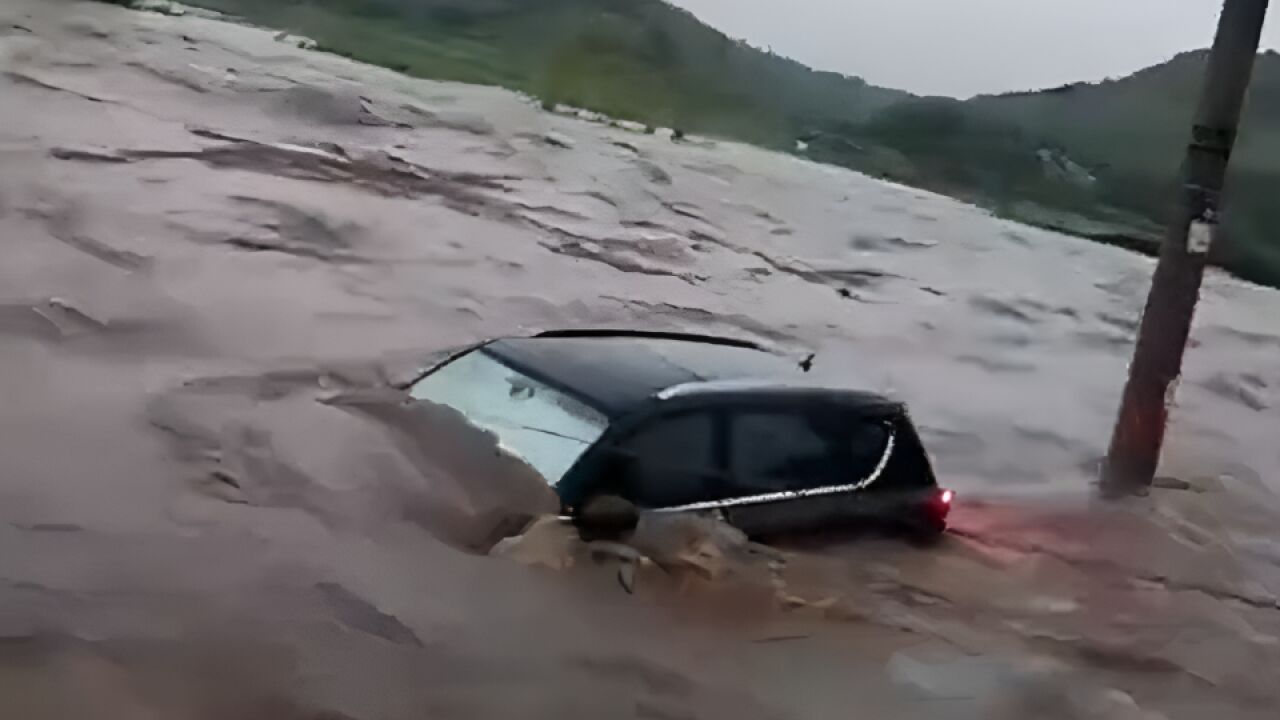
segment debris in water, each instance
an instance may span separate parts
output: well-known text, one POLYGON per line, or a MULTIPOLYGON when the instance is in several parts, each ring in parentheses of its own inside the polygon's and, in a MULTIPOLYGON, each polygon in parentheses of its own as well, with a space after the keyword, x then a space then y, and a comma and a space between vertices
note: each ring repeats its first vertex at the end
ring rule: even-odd
POLYGON ((768 644, 773 643, 794 641, 811 638, 811 634, 790 634, 788 635, 782 635, 763 637, 754 639, 753 642, 759 644, 768 644))
POLYGON ((1194 490, 1194 486, 1190 482, 1171 476, 1160 476, 1153 479, 1153 487, 1161 489, 1184 491, 1194 490))
POLYGON ((619 583, 628 594, 634 594, 636 574, 636 565, 627 563, 623 565, 619 568, 618 577, 619 583))
POLYGON ((544 143, 551 146, 566 149, 573 149, 576 143, 573 140, 562 134, 557 132, 549 132, 542 137, 544 143))

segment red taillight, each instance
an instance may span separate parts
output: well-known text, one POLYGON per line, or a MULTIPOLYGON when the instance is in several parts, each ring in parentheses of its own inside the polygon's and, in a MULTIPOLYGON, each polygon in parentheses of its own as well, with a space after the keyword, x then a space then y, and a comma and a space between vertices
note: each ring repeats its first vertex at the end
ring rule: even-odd
POLYGON ((940 499, 941 503, 949 506, 952 502, 954 498, 954 492, 951 490, 943 490, 941 494, 940 499))

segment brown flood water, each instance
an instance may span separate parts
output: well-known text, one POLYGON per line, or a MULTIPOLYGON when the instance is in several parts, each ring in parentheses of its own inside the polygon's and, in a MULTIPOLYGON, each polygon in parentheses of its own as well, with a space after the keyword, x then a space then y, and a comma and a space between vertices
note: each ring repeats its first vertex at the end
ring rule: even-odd
POLYGON ((1211 277, 1176 411, 1165 470, 1192 483, 1118 509, 1093 506, 1087 484, 1106 437, 1151 264, 1142 257, 998 220, 955 201, 740 145, 650 137, 545 112, 504 90, 419 81, 274 41, 273 33, 201 17, 172 18, 62 0, 0 0, 0 658, 0 708, 19 718, 746 718, 1229 717, 1276 717, 1280 621, 1274 490, 1280 485, 1280 293, 1211 277), (648 326, 731 333, 818 357, 816 370, 908 399, 947 483, 962 494, 956 535, 932 551, 877 539, 768 551, 702 527, 648 527, 636 543, 658 562, 641 566, 628 593, 615 556, 595 560, 558 527, 543 526, 498 558, 484 553, 510 521, 552 507, 546 490, 437 414, 402 407, 392 386, 442 350, 482 337, 562 326, 648 326))

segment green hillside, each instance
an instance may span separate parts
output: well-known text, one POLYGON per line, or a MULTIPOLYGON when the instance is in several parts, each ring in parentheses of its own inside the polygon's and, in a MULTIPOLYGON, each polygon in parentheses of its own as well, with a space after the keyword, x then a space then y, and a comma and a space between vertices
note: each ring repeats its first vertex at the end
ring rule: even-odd
MULTIPOLYGON (((1071 157, 1091 169, 1097 178, 1096 199, 1158 222, 1166 219, 1207 61, 1207 51, 1195 51, 1124 78, 1096 84, 1079 84, 1051 91, 978 98, 969 103, 985 120, 1014 124, 1046 144, 1064 148, 1071 157)), ((1271 284, 1280 282, 1280 142, 1280 54, 1269 52, 1259 56, 1227 188, 1226 225, 1228 241, 1218 246, 1215 260, 1246 277, 1271 284)))
MULTIPOLYGON (((916 97, 904 92, 871 86, 858 78, 817 71, 730 38, 660 0, 195 0, 199 4, 315 38, 322 49, 425 77, 499 85, 527 92, 547 101, 584 107, 620 118, 800 152, 811 158, 961 197, 1017 219, 1152 253, 1170 206, 1207 53, 1187 53, 1123 79, 961 101, 916 97)), ((1215 247, 1213 261, 1243 277, 1280 287, 1280 176, 1280 54, 1261 55, 1228 193, 1226 240, 1215 247)))
POLYGON ((288 28, 317 40, 324 49, 419 76, 505 86, 534 94, 546 100, 590 108, 623 119, 736 138, 775 148, 791 148, 798 128, 813 118, 829 121, 862 119, 908 94, 874 87, 857 78, 814 71, 793 61, 752 48, 705 25, 686 12, 656 0, 199 0, 198 4, 235 14, 264 25, 288 28))

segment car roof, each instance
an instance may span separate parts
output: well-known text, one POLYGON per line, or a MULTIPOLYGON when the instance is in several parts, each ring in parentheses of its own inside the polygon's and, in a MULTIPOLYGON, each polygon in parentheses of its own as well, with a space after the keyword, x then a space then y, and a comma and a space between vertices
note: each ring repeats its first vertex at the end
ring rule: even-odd
POLYGON ((484 346, 485 351, 512 367, 567 392, 613 418, 625 415, 656 397, 672 398, 703 394, 772 395, 778 394, 819 396, 842 395, 855 402, 879 405, 890 404, 884 397, 868 393, 852 393, 808 382, 797 362, 747 342, 704 336, 682 336, 678 334, 593 331, 496 340, 484 346))

